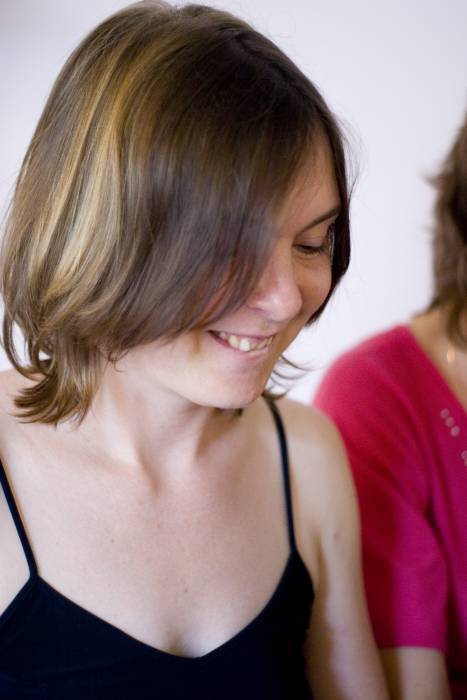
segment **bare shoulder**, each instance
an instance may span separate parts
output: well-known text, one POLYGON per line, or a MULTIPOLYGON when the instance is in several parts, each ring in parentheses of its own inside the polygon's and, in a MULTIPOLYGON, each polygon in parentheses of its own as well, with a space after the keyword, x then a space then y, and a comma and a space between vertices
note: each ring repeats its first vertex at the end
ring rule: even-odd
POLYGON ((316 583, 319 575, 319 564, 317 560, 317 552, 336 552, 335 556, 341 556, 341 547, 353 546, 349 542, 358 538, 359 531, 358 514, 355 490, 344 446, 338 431, 329 418, 316 409, 290 400, 279 400, 278 407, 283 418, 289 450, 294 504, 294 512, 299 548, 305 562, 308 566, 316 583), (340 546, 336 548, 336 541, 340 541, 340 546))
POLYGON ((289 399, 281 399, 277 404, 284 422, 290 452, 298 469, 304 472, 303 477, 321 470, 347 471, 347 460, 344 446, 338 430, 333 423, 327 416, 317 409, 289 399))
POLYGON ((12 416, 16 411, 14 401, 15 397, 26 387, 32 383, 14 369, 9 369, 0 372, 0 420, 4 420, 4 417, 12 416))
POLYGON ((0 372, 0 420, 9 419, 14 419, 14 415, 18 412, 15 406, 15 397, 19 395, 22 390, 32 385, 32 381, 27 379, 14 369, 10 369, 0 372))
POLYGON ((27 425, 18 418, 18 411, 15 405, 15 399, 23 389, 31 385, 33 383, 13 369, 0 372, 0 458, 6 457, 4 453, 9 451, 9 443, 17 441, 18 436, 22 436, 27 425))
MULTIPOLYGON (((346 452, 338 430, 329 418, 317 409, 290 399, 281 399, 276 402, 276 406, 281 416, 285 431, 290 463, 292 481, 296 483, 296 489, 308 499, 321 498, 326 490, 332 497, 333 491, 340 482, 351 483, 346 452)), ((264 402, 257 402, 255 426, 255 437, 262 433, 269 442, 274 429, 264 402)))

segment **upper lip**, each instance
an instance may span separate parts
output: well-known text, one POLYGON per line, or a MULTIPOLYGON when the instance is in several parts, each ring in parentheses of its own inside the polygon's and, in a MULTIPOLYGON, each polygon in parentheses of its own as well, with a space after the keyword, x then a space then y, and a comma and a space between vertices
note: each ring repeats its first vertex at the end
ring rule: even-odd
POLYGON ((222 332, 228 335, 234 335, 238 337, 243 338, 252 339, 261 341, 277 335, 277 331, 273 333, 265 334, 264 335, 247 333, 241 332, 222 329, 209 329, 211 332, 220 333, 222 332))

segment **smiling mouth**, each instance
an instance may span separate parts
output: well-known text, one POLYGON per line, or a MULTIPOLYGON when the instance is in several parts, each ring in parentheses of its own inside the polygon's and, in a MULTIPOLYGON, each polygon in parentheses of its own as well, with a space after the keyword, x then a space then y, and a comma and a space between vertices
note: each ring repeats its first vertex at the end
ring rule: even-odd
POLYGON ((231 347, 245 353, 262 350, 270 346, 273 340, 274 336, 259 339, 257 338, 241 336, 220 331, 210 331, 211 334, 223 341, 231 347))

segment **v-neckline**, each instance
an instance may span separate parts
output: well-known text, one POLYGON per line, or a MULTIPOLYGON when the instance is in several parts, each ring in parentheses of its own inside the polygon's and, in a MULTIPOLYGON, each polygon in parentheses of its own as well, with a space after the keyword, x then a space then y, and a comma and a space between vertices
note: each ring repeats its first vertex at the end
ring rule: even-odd
POLYGON ((0 627, 11 616, 25 598, 38 586, 57 597, 60 601, 94 622, 101 625, 115 635, 146 652, 177 663, 191 664, 204 662, 233 647, 260 624, 278 599, 294 565, 298 565, 309 580, 312 599, 315 595, 310 575, 300 555, 297 550, 291 550, 277 584, 271 596, 258 613, 235 634, 206 653, 196 656, 179 655, 151 645, 141 640, 120 628, 111 622, 90 611, 62 593, 38 574, 32 572, 28 579, 0 616, 0 627))
POLYGON ((400 325, 399 329, 405 333, 412 346, 417 352, 419 356, 423 361, 440 388, 442 388, 443 392, 456 407, 460 411, 460 415, 467 416, 467 411, 460 399, 453 390, 446 378, 430 355, 426 351, 417 338, 410 326, 406 325, 400 325))

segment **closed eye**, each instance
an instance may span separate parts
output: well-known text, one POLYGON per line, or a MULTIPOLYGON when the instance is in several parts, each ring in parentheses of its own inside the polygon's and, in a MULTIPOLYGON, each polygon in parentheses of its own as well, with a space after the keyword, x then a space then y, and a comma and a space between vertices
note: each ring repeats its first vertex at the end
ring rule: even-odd
POLYGON ((322 255, 327 255, 332 258, 332 251, 333 253, 336 223, 334 221, 328 228, 326 235, 322 243, 318 245, 304 244, 296 244, 297 251, 306 257, 310 258, 322 255))

